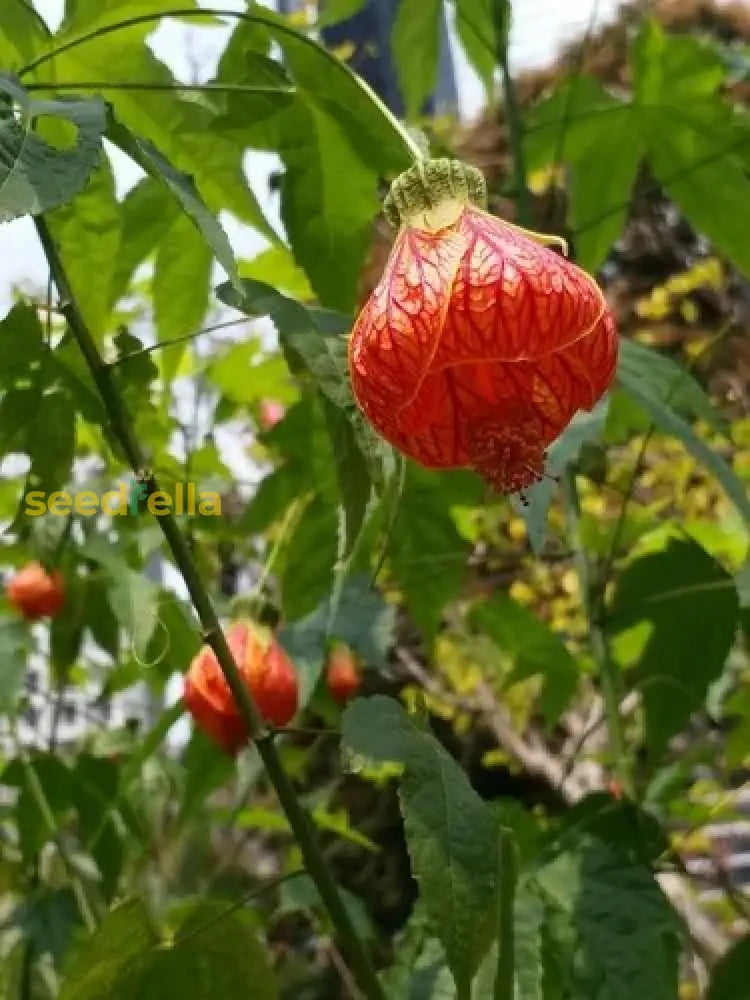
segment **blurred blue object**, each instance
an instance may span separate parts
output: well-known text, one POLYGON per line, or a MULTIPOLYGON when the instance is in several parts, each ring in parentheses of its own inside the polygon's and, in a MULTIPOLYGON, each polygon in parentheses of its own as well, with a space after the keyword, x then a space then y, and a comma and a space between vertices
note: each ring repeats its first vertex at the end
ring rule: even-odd
MULTIPOLYGON (((355 46, 355 50, 348 63, 373 89, 397 116, 402 117, 404 113, 404 103, 399 89, 390 46, 391 32, 400 0, 368 0, 359 12, 349 19, 323 29, 322 36, 327 46, 332 48, 349 43, 355 46)), ((424 110, 426 114, 456 113, 458 100, 453 63, 446 21, 443 13, 441 28, 441 51, 435 92, 426 103, 424 110)), ((300 8, 300 0, 279 0, 279 11, 286 14, 292 13, 300 8)))

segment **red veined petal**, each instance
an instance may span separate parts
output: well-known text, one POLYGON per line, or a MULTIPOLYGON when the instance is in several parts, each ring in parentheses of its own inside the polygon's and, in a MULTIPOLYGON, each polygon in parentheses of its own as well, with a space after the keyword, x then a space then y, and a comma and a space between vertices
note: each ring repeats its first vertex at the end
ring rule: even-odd
POLYGON ((407 409, 398 415, 395 425, 399 433, 398 447, 428 468, 473 466, 470 443, 476 426, 485 425, 497 429, 497 425, 508 426, 526 424, 530 433, 539 438, 542 449, 557 436, 567 423, 577 407, 556 396, 553 388, 539 371, 539 365, 529 362, 481 362, 456 365, 426 377, 416 397, 407 409), (400 422, 410 408, 419 413, 429 413, 431 418, 417 433, 410 433, 400 422))
MULTIPOLYGON (((454 278, 465 248, 465 238, 454 226, 436 233, 406 228, 399 233, 382 278, 355 323, 349 346, 350 371, 355 395, 363 410, 378 430, 390 440, 394 430, 394 418, 416 395, 437 350, 454 278)), ((417 414, 417 425, 430 419, 428 414, 422 420, 417 414)))
POLYGON ((571 344, 591 331, 602 315, 605 305, 601 291, 591 277, 575 265, 501 220, 470 206, 462 214, 458 224, 467 241, 467 249, 454 280, 450 306, 439 346, 433 361, 433 370, 468 359, 516 361, 537 359, 571 344))
POLYGON ((574 373, 581 388, 578 397, 578 408, 592 409, 611 383, 615 373, 618 355, 618 341, 615 321, 611 311, 607 308, 600 320, 590 333, 556 355, 562 363, 567 364, 574 373))

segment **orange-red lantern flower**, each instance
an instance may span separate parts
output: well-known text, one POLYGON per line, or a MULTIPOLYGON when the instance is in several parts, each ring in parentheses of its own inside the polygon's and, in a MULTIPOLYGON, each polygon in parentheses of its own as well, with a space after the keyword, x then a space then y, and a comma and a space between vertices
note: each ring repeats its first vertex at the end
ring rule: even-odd
POLYGON ((34 561, 27 564, 15 575, 7 585, 6 592, 9 601, 29 622, 44 617, 55 617, 65 604, 65 588, 62 574, 56 569, 49 572, 38 562, 34 561))
MULTIPOLYGON (((286 653, 267 630, 253 623, 237 622, 226 631, 227 641, 242 678, 263 718, 278 726, 287 725, 297 711, 298 686, 295 668, 286 653)), ((229 754, 236 754, 248 741, 249 735, 212 648, 205 644, 192 661, 185 679, 183 696, 185 705, 204 732, 229 754)))
POLYGON ((547 447, 561 434, 578 410, 590 410, 605 392, 614 375, 617 356, 617 330, 600 288, 589 275, 548 247, 560 239, 534 234, 485 213, 485 182, 478 170, 454 160, 431 160, 414 166, 394 182, 383 209, 399 232, 381 280, 362 309, 350 338, 349 357, 352 385, 358 403, 376 430, 399 450, 428 468, 473 467, 497 492, 514 494, 543 477, 547 447))
POLYGON ((326 684, 329 692, 335 701, 341 704, 348 702, 357 692, 361 684, 360 673, 353 653, 346 645, 336 644, 330 653, 326 669, 326 684))

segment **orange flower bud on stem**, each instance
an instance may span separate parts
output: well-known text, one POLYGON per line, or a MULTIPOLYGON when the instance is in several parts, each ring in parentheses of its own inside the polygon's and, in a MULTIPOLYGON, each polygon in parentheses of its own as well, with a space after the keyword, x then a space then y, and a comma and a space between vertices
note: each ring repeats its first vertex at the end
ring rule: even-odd
MULTIPOLYGON (((297 711, 298 689, 295 669, 287 655, 267 630, 252 623, 239 622, 232 625, 226 633, 227 642, 241 679, 264 720, 278 726, 286 726, 297 711)), ((193 660, 184 683, 184 703, 198 724, 218 745, 231 754, 236 754, 251 737, 213 649, 205 644, 193 660)))
POLYGON ((7 585, 6 592, 9 601, 29 622, 44 617, 56 617, 65 604, 65 589, 63 577, 60 571, 56 569, 49 572, 38 562, 29 562, 17 573, 7 585))
POLYGON ((360 673, 351 650, 346 645, 338 644, 332 650, 329 657, 326 672, 326 684, 329 692, 335 701, 345 705, 357 692, 361 684, 360 673))

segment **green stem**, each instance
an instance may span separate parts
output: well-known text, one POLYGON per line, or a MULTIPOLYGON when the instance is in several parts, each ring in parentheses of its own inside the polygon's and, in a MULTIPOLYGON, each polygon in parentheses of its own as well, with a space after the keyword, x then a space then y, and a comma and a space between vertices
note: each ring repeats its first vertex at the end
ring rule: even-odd
POLYGON ((512 830, 500 829, 500 899, 498 941, 498 956, 497 971, 494 990, 494 1000, 514 1000, 515 988, 515 918, 514 913, 516 888, 518 876, 518 859, 517 848, 512 830))
POLYGON ((394 473, 394 486, 388 485, 386 521, 381 550, 371 580, 371 587, 375 586, 385 565, 405 486, 407 471, 407 464, 403 455, 397 454, 396 461, 397 467, 394 473))
POLYGON ((114 368, 133 359, 149 355, 154 352, 192 341, 202 336, 229 328, 248 323, 248 318, 244 316, 239 319, 224 321, 190 333, 153 344, 147 346, 119 357, 109 363, 110 368, 114 368))
POLYGON ((192 20, 202 17, 227 17, 254 24, 262 24, 276 32, 293 38, 297 41, 310 47, 353 81, 363 91, 400 139, 405 151, 411 159, 418 162, 423 159, 422 152, 415 140, 368 84, 332 53, 304 34, 297 31, 269 12, 265 15, 257 12, 252 14, 231 10, 215 9, 175 8, 137 15, 109 25, 103 25, 76 38, 70 39, 33 60, 21 69, 17 75, 21 78, 57 56, 95 39, 133 26, 160 21, 164 18, 188 18, 192 20))
POLYGON ((26 91, 74 91, 79 90, 106 91, 171 92, 192 92, 226 94, 243 93, 293 94, 297 92, 295 87, 209 83, 197 85, 176 83, 170 84, 160 84, 139 82, 73 81, 57 81, 53 83, 36 83, 26 84, 26 91))
POLYGON ((28 939, 23 948, 23 952, 20 976, 19 995, 19 1000, 33 1000, 33 985, 32 981, 34 960, 34 950, 32 942, 28 939))
POLYGON ((515 190, 515 201, 517 212, 517 220, 520 226, 530 228, 532 220, 531 203, 526 180, 526 173, 523 146, 523 131, 515 91, 514 83, 510 72, 508 51, 509 45, 509 0, 493 0, 493 9, 498 61, 501 67, 505 115, 514 170, 515 190))
MULTIPOLYGON (((360 987, 369 1000, 385 1000, 378 979, 367 952, 354 927, 321 852, 311 818, 299 802, 290 779, 283 767, 273 740, 273 731, 267 727, 239 673, 207 591, 201 579, 190 549, 173 514, 169 512, 156 518, 183 578, 202 626, 204 639, 213 650, 249 734, 256 746, 300 849, 306 868, 314 882, 336 930, 360 987)), ((146 480, 150 493, 160 488, 153 474, 144 470, 145 463, 131 418, 119 393, 110 368, 102 359, 75 300, 60 257, 46 222, 41 215, 34 221, 59 295, 61 309, 85 360, 105 406, 112 428, 133 471, 146 480)))
POLYGON ((87 930, 92 933, 96 928, 97 921, 89 902, 85 889, 72 864, 44 790, 32 763, 25 751, 16 732, 15 737, 16 752, 19 758, 25 776, 28 789, 40 813, 65 867, 81 918, 87 930))
POLYGON ((620 710, 620 678, 617 668, 612 659, 606 637, 600 623, 598 612, 597 589, 591 575, 588 557, 582 540, 580 526, 581 508, 574 470, 568 468, 563 479, 563 488, 566 502, 568 526, 578 574, 583 606, 588 622, 591 651, 598 667, 605 710, 607 718, 613 766, 625 792, 632 798, 634 794, 634 788, 620 710))

